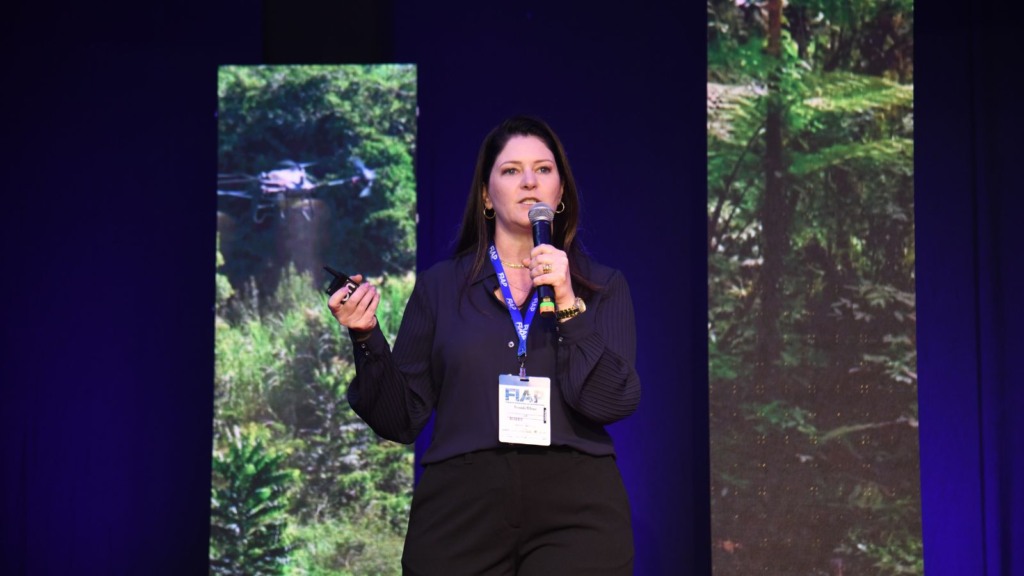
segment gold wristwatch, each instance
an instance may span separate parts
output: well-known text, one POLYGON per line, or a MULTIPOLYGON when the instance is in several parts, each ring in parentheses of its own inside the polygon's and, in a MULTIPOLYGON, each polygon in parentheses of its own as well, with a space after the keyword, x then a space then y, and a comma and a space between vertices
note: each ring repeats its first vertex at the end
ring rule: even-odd
POLYGON ((574 304, 567 308, 558 310, 556 313, 557 320, 561 322, 572 318, 586 311, 585 303, 582 298, 576 297, 574 304))

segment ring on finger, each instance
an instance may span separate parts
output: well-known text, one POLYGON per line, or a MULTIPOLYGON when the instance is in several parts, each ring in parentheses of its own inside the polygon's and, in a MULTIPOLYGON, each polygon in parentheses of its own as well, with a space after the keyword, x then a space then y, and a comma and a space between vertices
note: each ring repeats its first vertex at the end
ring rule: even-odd
POLYGON ((543 264, 542 267, 542 271, 545 273, 550 273, 553 267, 549 264, 543 264))

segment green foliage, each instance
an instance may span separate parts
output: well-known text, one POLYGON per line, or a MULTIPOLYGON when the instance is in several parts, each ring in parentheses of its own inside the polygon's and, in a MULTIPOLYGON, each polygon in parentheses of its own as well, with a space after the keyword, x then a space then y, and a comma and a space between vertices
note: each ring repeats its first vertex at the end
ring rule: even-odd
POLYGON ((780 400, 773 400, 766 403, 749 405, 744 407, 749 413, 748 419, 755 421, 754 430, 760 434, 766 434, 773 430, 794 430, 813 438, 819 434, 813 423, 813 413, 798 406, 791 406, 780 400))
MULTIPOLYGON (((787 2, 782 15, 783 33, 785 40, 784 51, 793 54, 809 70, 820 71, 842 70, 909 83, 913 82, 913 47, 914 7, 913 0, 793 0, 787 2)), ((767 70, 757 58, 765 41, 768 18, 765 2, 736 2, 732 0, 708 0, 708 50, 709 78, 714 81, 743 83, 767 70)))
POLYGON ((907 534, 892 534, 884 535, 880 542, 871 535, 856 531, 852 531, 847 541, 841 549, 844 553, 851 553, 855 550, 872 560, 872 566, 878 573, 899 575, 906 574, 924 574, 923 551, 923 542, 920 537, 907 534))
POLYGON ((363 516, 380 520, 394 533, 399 534, 404 533, 408 517, 411 498, 413 456, 410 451, 391 442, 379 440, 370 444, 358 455, 352 472, 341 477, 338 484, 344 495, 342 500, 349 505, 359 507, 359 511, 363 516))
POLYGON ((849 114, 861 114, 882 110, 911 106, 913 102, 913 86, 900 84, 882 78, 839 72, 817 75, 806 75, 804 84, 807 94, 806 105, 811 108, 825 112, 849 114))
POLYGON ((792 0, 784 13, 781 59, 770 59, 764 52, 764 29, 757 9, 744 13, 735 2, 709 0, 708 189, 709 340, 715 565, 724 575, 763 572, 810 575, 828 573, 921 574, 916 392, 916 318, 914 293, 913 164, 913 70, 905 60, 913 18, 911 3, 881 0, 792 0), (765 190, 768 146, 764 135, 770 100, 781 114, 783 146, 781 164, 773 164, 783 185, 770 214, 765 190), (777 317, 771 316, 779 346, 770 356, 762 344, 768 288, 779 298, 777 317), (769 288, 764 283, 767 256, 781 259, 781 275, 769 288), (780 244, 769 245, 764 234, 769 215, 779 231, 780 244))
POLYGON ((377 284, 381 289, 381 299, 378 306, 377 316, 382 330, 391 343, 397 334, 405 309, 416 280, 411 272, 402 276, 388 277, 381 278, 377 284))
MULTIPOLYGON (((221 309, 226 302, 234 295, 234 290, 226 277, 222 274, 216 274, 215 279, 215 285, 216 289, 215 298, 215 304, 217 309, 221 309)), ((224 265, 224 258, 220 248, 220 237, 218 233, 216 240, 216 265, 218 269, 224 265)))
MULTIPOLYGON (((336 184, 316 189, 310 199, 280 197, 277 213, 257 214, 248 200, 227 196, 220 197, 218 226, 225 261, 220 270, 236 289, 253 280, 261 298, 273 293, 282 268, 293 263, 299 271, 319 272, 325 262, 351 274, 398 274, 415 267, 416 190, 414 168, 416 124, 415 68, 407 65, 352 65, 348 66, 272 66, 222 67, 218 76, 219 112, 219 171, 224 174, 257 174, 277 168, 285 161, 308 163, 305 171, 318 182, 336 184), (365 183, 352 158, 359 158, 376 173, 368 195, 361 195, 365 183)), ((259 192, 255 183, 248 191, 259 192)))
MULTIPOLYGON (((226 440, 236 425, 261 431, 260 442, 282 458, 281 465, 299 473, 290 488, 286 517, 293 550, 290 567, 297 574, 385 574, 398 573, 396 549, 400 550, 411 499, 413 454, 409 447, 381 440, 351 411, 343 394, 354 374, 350 339, 328 313, 325 298, 309 275, 288 267, 282 272, 275 293, 263 298, 245 296, 254 286, 242 290, 235 298, 217 305, 215 406, 217 425, 216 450, 227 451, 226 440), (346 532, 331 536, 323 526, 343 527, 346 532)), ((395 330, 415 280, 411 273, 372 279, 381 290, 381 324, 386 333, 395 330)))
POLYGON ((291 537, 301 544, 295 548, 289 574, 308 576, 397 576, 402 573, 397 561, 402 556, 403 538, 392 533, 388 527, 365 518, 352 522, 342 517, 303 526, 292 531, 291 537))
MULTIPOLYGON (((793 176, 804 176, 836 167, 881 169, 906 174, 912 170, 913 149, 912 130, 912 87, 899 85, 885 80, 838 73, 805 78, 799 82, 800 88, 784 88, 790 96, 787 100, 788 137, 786 145, 790 160, 788 172, 793 176)), ((735 181, 737 173, 760 181, 760 144, 755 140, 763 127, 765 92, 754 89, 741 89, 718 86, 717 102, 709 105, 709 124, 716 128, 709 131, 709 186, 715 189, 723 183, 735 181), (751 155, 750 142, 756 143, 751 155)))
POLYGON ((316 181, 335 183, 318 188, 307 198, 280 198, 276 213, 259 214, 248 200, 222 195, 219 200, 215 336, 215 505, 225 517, 242 509, 217 491, 238 484, 241 491, 248 475, 271 469, 287 471, 288 483, 256 489, 253 498, 272 500, 274 505, 250 503, 259 510, 268 510, 265 539, 281 545, 232 541, 231 525, 214 526, 210 563, 223 573, 352 574, 397 574, 412 488, 412 448, 381 440, 350 410, 344 393, 355 372, 349 335, 330 315, 322 289, 327 282, 320 266, 327 264, 353 275, 361 272, 382 294, 377 314, 382 330, 392 342, 414 283, 416 194, 413 166, 416 129, 415 68, 404 65, 377 66, 297 66, 223 67, 218 77, 220 173, 253 175, 277 168, 284 161, 308 163, 304 171, 316 181), (376 173, 369 194, 361 194, 366 183, 353 158, 358 158, 376 173), (245 430, 246 452, 238 449, 238 430, 245 430), (223 471, 225 457, 236 467, 223 471), (242 554, 248 568, 238 568, 242 554))
POLYGON ((894 167, 903 166, 911 168, 913 159, 913 141, 908 139, 894 139, 852 144, 837 144, 809 154, 793 153, 789 173, 794 176, 803 176, 821 172, 830 167, 849 166, 855 162, 870 166, 876 166, 889 164, 894 167))
POLYGON ((743 84, 753 82, 761 78, 767 67, 767 57, 760 42, 738 42, 732 37, 728 35, 712 35, 709 40, 708 49, 708 66, 709 74, 714 80, 732 84, 743 84))
POLYGON ((224 452, 215 452, 213 460, 213 488, 211 498, 211 537, 210 570, 213 574, 241 576, 283 574, 289 551, 283 537, 287 521, 285 514, 288 491, 296 476, 294 472, 283 467, 284 456, 268 449, 257 430, 252 428, 243 431, 236 428, 225 433, 222 440, 228 446, 224 452))

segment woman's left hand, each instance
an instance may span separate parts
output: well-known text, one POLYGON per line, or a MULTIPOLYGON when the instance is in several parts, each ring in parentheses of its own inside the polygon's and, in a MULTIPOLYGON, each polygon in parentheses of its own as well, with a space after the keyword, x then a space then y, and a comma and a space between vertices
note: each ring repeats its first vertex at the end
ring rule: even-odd
POLYGON ((532 249, 530 258, 522 261, 530 270, 530 275, 534 286, 547 285, 553 287, 555 294, 555 302, 558 309, 568 308, 575 304, 575 296, 572 286, 568 258, 565 252, 547 244, 541 244, 532 249))

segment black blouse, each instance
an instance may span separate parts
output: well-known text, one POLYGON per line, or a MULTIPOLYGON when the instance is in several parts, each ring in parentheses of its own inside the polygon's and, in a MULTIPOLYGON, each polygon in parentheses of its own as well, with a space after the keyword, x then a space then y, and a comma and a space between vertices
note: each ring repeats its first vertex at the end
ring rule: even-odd
MULTIPOLYGON (((494 297, 498 279, 488 261, 467 286, 464 281, 471 269, 472 257, 463 257, 439 263, 418 276, 392 351, 378 326, 364 342, 353 341, 357 373, 346 394, 353 409, 381 437, 403 443, 412 443, 436 409, 433 437, 421 463, 428 464, 473 451, 498 447, 498 374, 518 374, 518 338, 506 305, 494 297)), ((640 381, 635 369, 636 339, 634 312, 628 286, 620 272, 587 260, 579 266, 583 275, 602 288, 585 300, 586 312, 562 323, 538 313, 531 326, 527 342, 526 374, 551 377, 552 411, 551 445, 566 446, 594 455, 614 454, 612 441, 604 426, 634 413, 640 398, 640 381)))

